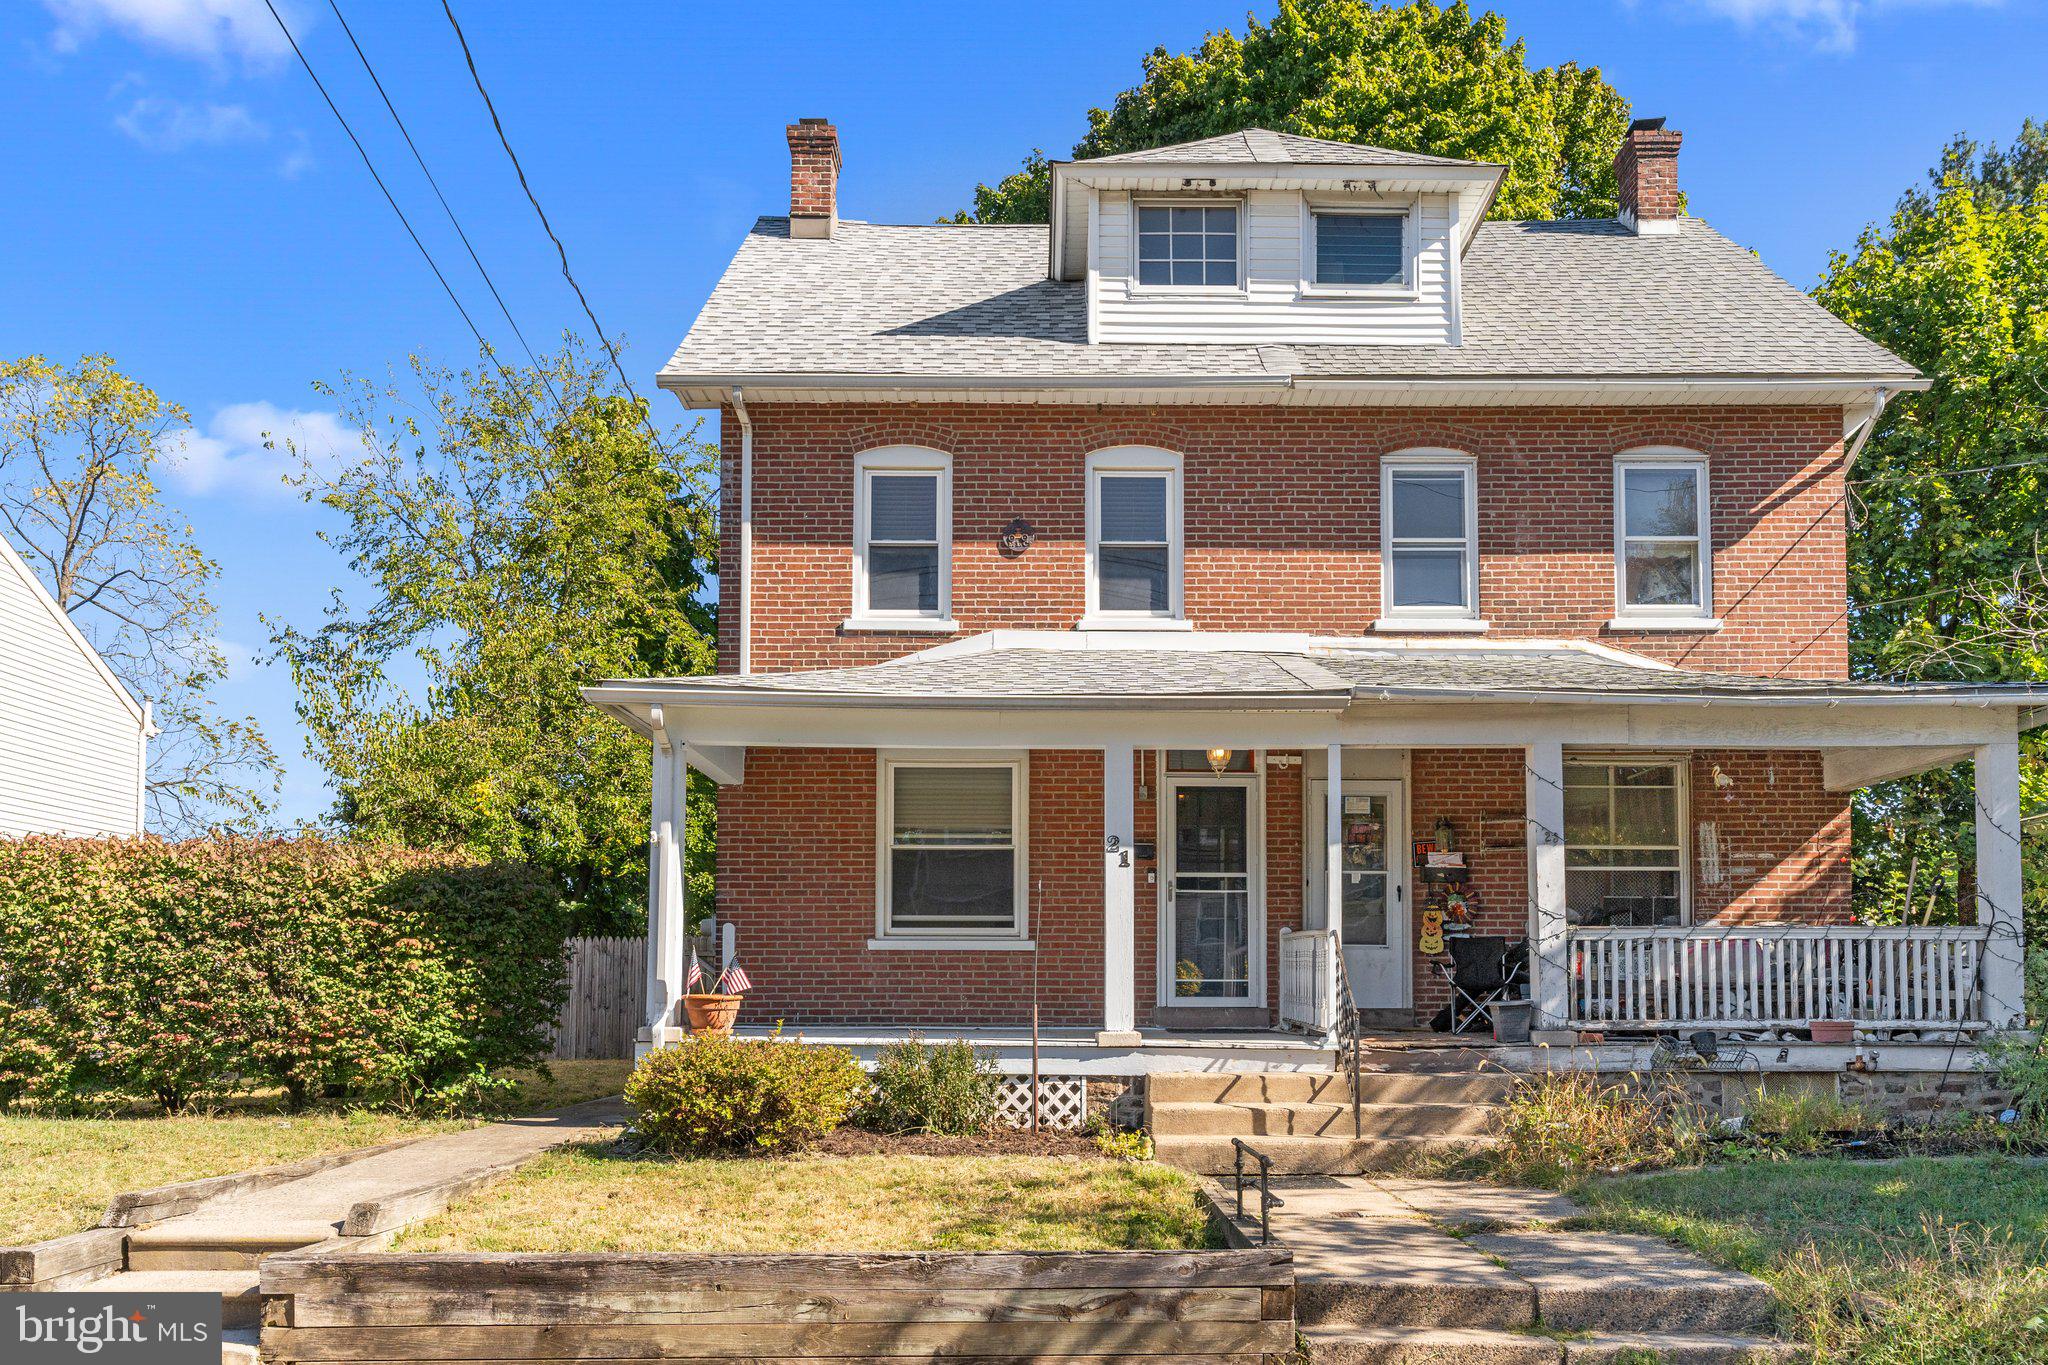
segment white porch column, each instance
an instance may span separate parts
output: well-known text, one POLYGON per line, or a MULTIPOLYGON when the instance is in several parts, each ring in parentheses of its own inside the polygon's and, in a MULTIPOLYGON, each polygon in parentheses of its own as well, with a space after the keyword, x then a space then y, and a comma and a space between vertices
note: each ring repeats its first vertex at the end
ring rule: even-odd
POLYGON ((1103 1046, 1133 1045, 1139 1040, 1135 1030, 1135 957, 1134 746, 1127 744, 1103 747, 1104 868, 1103 931, 1104 1002, 1103 1027, 1097 1041, 1103 1046))
MULTIPOLYGON (((1335 1023, 1341 1002, 1338 998, 1339 963, 1336 955, 1341 954, 1343 892, 1345 872, 1343 864, 1343 746, 1338 742, 1327 746, 1326 768, 1324 913, 1321 927, 1336 931, 1338 937, 1326 983, 1326 1017, 1335 1023)), ((1390 867, 1398 851, 1389 849, 1390 867)))
POLYGON ((677 1024, 675 1014, 684 983, 686 918, 683 869, 683 851, 686 822, 687 767, 684 746, 658 728, 653 753, 653 791, 651 807, 651 852, 653 868, 648 922, 646 1007, 643 1022, 650 1034, 649 1043, 660 1045, 660 1028, 677 1024))
POLYGON ((1990 929, 1981 971, 1986 1018, 1994 1029, 2003 1029, 2024 1018, 2024 941, 2022 925, 2022 868, 2019 747, 2016 733, 1975 749, 1976 894, 1979 923, 1990 929))
POLYGON ((1536 1028, 1563 1029, 1569 1008, 1566 929, 1567 921, 1565 864, 1562 742, 1546 740, 1525 747, 1525 820, 1529 862, 1529 892, 1532 911, 1531 975, 1536 1028))

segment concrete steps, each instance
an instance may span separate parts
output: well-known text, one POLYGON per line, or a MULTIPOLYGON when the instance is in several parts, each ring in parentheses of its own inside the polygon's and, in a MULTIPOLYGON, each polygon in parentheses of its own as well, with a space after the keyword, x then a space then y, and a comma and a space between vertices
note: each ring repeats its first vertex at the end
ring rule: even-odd
MULTIPOLYGON (((1161 1073, 1148 1078, 1149 1103, 1275 1104, 1294 1103, 1350 1103, 1349 1072, 1274 1072, 1270 1073, 1161 1073)), ((1496 1104, 1506 1097, 1515 1079, 1502 1074, 1460 1070, 1441 1072, 1415 1071, 1360 1073, 1361 1098, 1368 1103, 1496 1104)))
POLYGON ((126 1266, 129 1271, 171 1272, 253 1269, 264 1256, 312 1245, 337 1236, 338 1224, 311 1220, 217 1220, 185 1216, 129 1233, 126 1266))
POLYGON ((123 1271, 94 1282, 91 1287, 94 1293, 138 1294, 208 1292, 220 1294, 222 1301, 222 1324, 224 1328, 253 1327, 260 1323, 261 1299, 258 1290, 259 1271, 253 1267, 221 1270, 159 1270, 123 1271))
POLYGON ((1203 1174, 1220 1175, 1234 1170, 1233 1137, 1253 1141, 1272 1161, 1275 1174, 1354 1174, 1399 1170, 1421 1158, 1451 1155, 1486 1141, 1491 1112, 1514 1082, 1508 1077, 1464 1068, 1448 1069, 1361 1072, 1358 1136, 1354 1137, 1350 1074, 1342 1072, 1160 1074, 1148 1080, 1146 1118, 1160 1160, 1203 1174))
MULTIPOLYGON (((1235 1103, 1168 1103, 1153 1105, 1150 1125, 1154 1136, 1310 1136, 1351 1138, 1354 1127, 1353 1107, 1347 1102, 1235 1103)), ((1487 1130, 1491 1105, 1369 1102, 1360 1107, 1359 1128, 1362 1134, 1377 1137, 1434 1137, 1483 1135, 1487 1130)))
MULTIPOLYGON (((1494 1140, 1486 1137, 1435 1137, 1415 1136, 1351 1139, 1347 1120, 1342 1136, 1292 1136, 1260 1138, 1255 1146, 1271 1159, 1273 1175, 1352 1175, 1405 1170, 1424 1160, 1455 1154, 1494 1140)), ((1226 1176, 1235 1170, 1235 1153, 1230 1136, 1198 1135, 1171 1135, 1154 1138, 1157 1160, 1199 1174, 1226 1176)), ((1249 1160, 1246 1166, 1255 1173, 1256 1168, 1249 1160)))
POLYGON ((1649 1359, 1664 1365, 1755 1365, 1806 1360, 1809 1352, 1793 1344, 1768 1338, 1726 1335, 1679 1338, 1653 1334, 1618 1334, 1557 1338, 1531 1332, 1462 1328, 1302 1328, 1314 1365, 1631 1365, 1649 1359))

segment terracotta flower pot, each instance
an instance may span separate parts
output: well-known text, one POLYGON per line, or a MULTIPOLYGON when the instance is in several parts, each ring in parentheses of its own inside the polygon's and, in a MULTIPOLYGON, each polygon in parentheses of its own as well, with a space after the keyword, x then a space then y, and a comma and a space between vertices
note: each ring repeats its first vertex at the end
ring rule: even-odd
POLYGON ((1808 1024, 1810 1039, 1817 1044, 1847 1044, 1854 1042, 1854 1023, 1849 1020, 1810 1020, 1808 1024))
POLYGON ((685 994, 683 1001, 691 1033, 695 1034, 730 1035, 744 998, 741 994, 685 994))

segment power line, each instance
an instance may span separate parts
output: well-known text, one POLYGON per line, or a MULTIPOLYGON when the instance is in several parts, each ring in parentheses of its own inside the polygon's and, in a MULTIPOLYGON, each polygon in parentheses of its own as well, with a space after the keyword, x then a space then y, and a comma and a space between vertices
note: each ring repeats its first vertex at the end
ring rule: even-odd
POLYGON ((507 304, 414 141, 404 120, 399 114, 368 57, 339 8, 337 0, 329 0, 330 7, 418 165, 506 321, 525 352, 564 421, 568 421, 568 414, 545 368, 528 342, 507 304))
POLYGON ((463 31, 448 0, 442 0, 444 12, 459 43, 474 84, 486 107, 502 147, 511 162, 523 191, 558 254, 561 272, 578 299, 623 386, 635 405, 657 451, 662 449, 660 437, 620 361, 618 353, 605 332, 583 290, 571 271, 564 244, 554 230, 529 182, 481 76, 463 31))
POLYGON ((357 135, 310 64, 273 0, 263 0, 298 60, 347 136, 390 207, 471 332, 481 350, 489 354, 490 347, 435 260, 389 189, 357 135))
POLYGON ((2048 465, 2048 457, 2034 457, 2026 459, 1994 464, 1954 469, 1917 472, 1888 472, 1844 481, 1851 487, 1861 487, 1884 482, 1916 482, 1968 474, 1999 472, 2015 469, 2048 465))

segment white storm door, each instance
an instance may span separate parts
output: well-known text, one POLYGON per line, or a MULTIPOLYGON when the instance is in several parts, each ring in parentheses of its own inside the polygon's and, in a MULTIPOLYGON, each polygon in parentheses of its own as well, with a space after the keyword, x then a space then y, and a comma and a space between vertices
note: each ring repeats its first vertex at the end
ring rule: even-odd
MULTIPOLYGON (((1403 852, 1406 848, 1400 783, 1388 781, 1347 780, 1342 783, 1343 810, 1341 815, 1342 903, 1339 915, 1310 916, 1312 922, 1339 928, 1354 1005, 1361 1009, 1404 1009, 1411 1003, 1408 899, 1403 852)), ((1311 785, 1308 862, 1308 897, 1313 908, 1327 912, 1326 845, 1328 782, 1318 778, 1311 785)))

